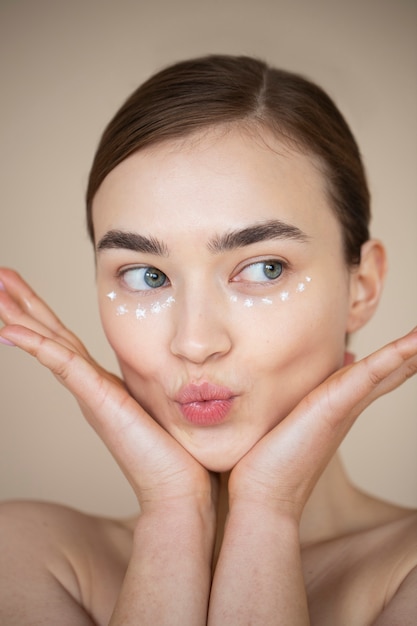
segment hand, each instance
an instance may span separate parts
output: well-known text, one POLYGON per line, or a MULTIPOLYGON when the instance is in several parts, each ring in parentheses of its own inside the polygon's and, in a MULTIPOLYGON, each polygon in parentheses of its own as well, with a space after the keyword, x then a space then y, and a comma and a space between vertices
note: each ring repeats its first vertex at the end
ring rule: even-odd
POLYGON ((131 484, 137 496, 142 510, 168 502, 172 503, 187 498, 211 497, 212 479, 208 472, 165 431, 159 426, 129 394, 121 380, 97 364, 77 337, 64 326, 51 310, 30 288, 15 271, 0 268, 0 280, 4 287, 0 289, 0 318, 6 325, 0 332, 0 337, 17 346, 37 358, 40 363, 48 368, 56 377, 76 398, 84 415, 112 453, 131 484))
POLYGON ((404 337, 393 342, 364 359, 354 364, 351 358, 344 360, 347 365, 332 375, 304 398, 288 416, 254 446, 233 469, 229 482, 229 495, 231 503, 238 501, 250 501, 270 507, 299 521, 304 506, 318 479, 356 419, 366 407, 379 397, 393 390, 417 372, 417 328, 404 337))

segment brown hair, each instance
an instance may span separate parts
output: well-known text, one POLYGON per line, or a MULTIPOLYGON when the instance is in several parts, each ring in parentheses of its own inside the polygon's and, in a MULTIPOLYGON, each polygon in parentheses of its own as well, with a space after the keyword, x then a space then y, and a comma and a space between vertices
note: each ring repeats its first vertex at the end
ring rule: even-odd
POLYGON ((350 265, 358 264, 362 244, 369 238, 370 198, 363 165, 357 144, 345 120, 329 96, 318 86, 299 75, 270 67, 262 61, 242 56, 212 55, 177 63, 157 73, 140 86, 121 107, 104 131, 91 168, 86 196, 88 231, 93 242, 92 202, 95 194, 108 173, 131 154, 147 146, 169 139, 183 137, 210 126, 237 122, 267 127, 300 150, 318 156, 323 167, 333 208, 342 226, 346 262, 350 265))

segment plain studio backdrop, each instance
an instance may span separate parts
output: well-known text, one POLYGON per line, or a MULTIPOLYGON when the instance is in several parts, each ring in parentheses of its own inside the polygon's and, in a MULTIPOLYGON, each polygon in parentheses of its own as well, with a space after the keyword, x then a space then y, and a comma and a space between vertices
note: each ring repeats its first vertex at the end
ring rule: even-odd
MULTIPOLYGON (((0 264, 16 268, 80 337, 99 361, 113 371, 117 366, 102 332, 96 306, 93 253, 85 231, 84 194, 90 163, 103 127, 131 91, 157 69, 180 59, 210 53, 248 54, 261 57, 275 65, 304 74, 321 84, 339 104, 357 136, 368 172, 373 201, 373 235, 384 240, 388 249, 390 270, 380 309, 371 323, 354 338, 353 348, 359 358, 417 325, 417 138, 416 117, 417 89, 417 3, 413 0, 208 0, 0 0, 1 131, 0 264)), ((0 426, 0 499, 29 498, 58 501, 88 511, 115 516, 130 514, 137 508, 131 490, 108 451, 84 421, 73 398, 40 365, 19 350, 0 346, 1 421, 0 426)), ((413 379, 398 390, 376 402, 361 416, 343 445, 343 456, 352 479, 363 489, 404 505, 417 506, 417 379, 413 379)))

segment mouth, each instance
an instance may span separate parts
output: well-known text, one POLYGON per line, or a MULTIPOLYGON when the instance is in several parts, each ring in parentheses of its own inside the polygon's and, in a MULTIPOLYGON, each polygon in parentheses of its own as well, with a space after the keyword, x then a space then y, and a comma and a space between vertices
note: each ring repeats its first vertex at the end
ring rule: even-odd
POLYGON ((182 388, 176 397, 176 401, 184 418, 191 424, 201 426, 212 426, 221 423, 225 421, 235 398, 235 394, 228 388, 205 382, 201 384, 190 384, 182 388))

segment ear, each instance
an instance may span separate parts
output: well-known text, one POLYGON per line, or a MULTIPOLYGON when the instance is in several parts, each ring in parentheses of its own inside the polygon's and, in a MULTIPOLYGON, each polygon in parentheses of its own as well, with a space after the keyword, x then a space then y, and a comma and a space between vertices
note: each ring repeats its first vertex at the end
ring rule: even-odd
POLYGON ((361 257, 360 264, 352 270, 350 278, 350 306, 347 324, 347 333, 351 333, 356 331, 364 325, 373 315, 378 305, 382 291, 387 267, 386 258, 386 254, 384 246, 378 240, 369 240, 362 245, 361 252, 361 257))

